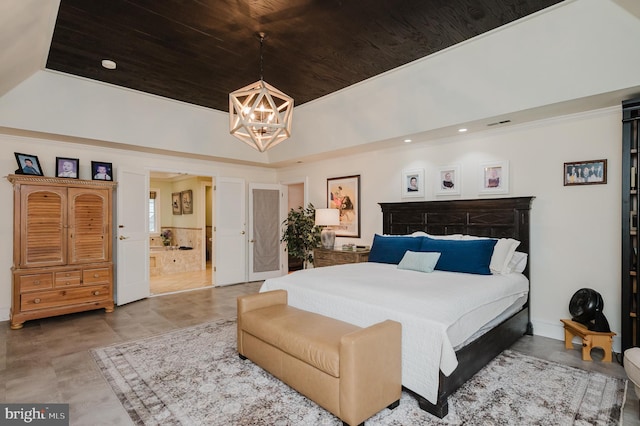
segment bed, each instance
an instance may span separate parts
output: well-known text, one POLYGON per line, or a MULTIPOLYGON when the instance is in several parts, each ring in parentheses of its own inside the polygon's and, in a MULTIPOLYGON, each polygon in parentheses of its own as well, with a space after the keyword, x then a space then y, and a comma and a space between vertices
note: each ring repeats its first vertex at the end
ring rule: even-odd
MULTIPOLYGON (((289 303, 294 306, 364 326, 383 319, 394 319, 403 323, 403 387, 417 398, 421 408, 441 418, 448 413, 448 396, 496 356, 526 333, 532 334, 528 305, 530 287, 529 274, 530 257, 522 273, 484 276, 437 270, 428 274, 398 269, 397 265, 372 262, 312 269, 265 281, 260 291, 284 288, 289 292, 289 303), (500 282, 500 293, 491 296, 477 289, 499 287, 482 283, 500 282), (461 299, 465 292, 478 301, 478 307, 470 306, 461 299), (469 328, 468 323, 491 324, 480 331, 469 328), (425 287, 436 290, 433 294, 421 296, 425 287), (458 321, 458 316, 467 317, 467 322, 458 321), (452 299, 454 303, 446 306, 446 298, 452 299), (483 297, 495 298, 496 302, 490 302, 483 297), (455 288, 458 294, 444 290, 455 288)), ((396 203, 380 203, 383 219, 383 234, 400 236, 423 232, 432 235, 464 235, 519 240, 518 252, 529 254, 529 214, 533 197, 396 203)))

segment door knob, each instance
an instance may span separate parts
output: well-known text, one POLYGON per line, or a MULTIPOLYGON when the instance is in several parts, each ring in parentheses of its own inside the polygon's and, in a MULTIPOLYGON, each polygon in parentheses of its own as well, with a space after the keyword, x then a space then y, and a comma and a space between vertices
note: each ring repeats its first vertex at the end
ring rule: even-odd
POLYGON ((241 235, 245 235, 245 231, 241 231, 241 235))
POLYGON ((124 240, 129 238, 130 237, 122 236, 122 234, 119 238, 120 240, 124 240))
POLYGON ((253 239, 248 242, 254 243, 256 241, 253 239))

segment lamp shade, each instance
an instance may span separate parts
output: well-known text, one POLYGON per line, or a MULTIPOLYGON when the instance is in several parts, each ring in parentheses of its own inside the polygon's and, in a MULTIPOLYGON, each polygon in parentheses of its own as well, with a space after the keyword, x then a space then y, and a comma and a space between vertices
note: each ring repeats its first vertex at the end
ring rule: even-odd
POLYGON ((327 209, 315 209, 315 226, 331 226, 340 224, 339 210, 337 209, 325 208, 327 209))

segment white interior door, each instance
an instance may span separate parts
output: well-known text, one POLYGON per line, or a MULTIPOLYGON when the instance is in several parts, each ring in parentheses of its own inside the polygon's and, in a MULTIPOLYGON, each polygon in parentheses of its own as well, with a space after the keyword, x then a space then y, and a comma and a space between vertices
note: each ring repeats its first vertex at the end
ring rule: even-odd
POLYGON ((148 202, 149 198, 148 175, 146 171, 135 171, 119 169, 118 174, 117 201, 117 223, 116 304, 121 305, 144 298, 149 296, 148 216, 148 202))
POLYGON ((249 243, 248 247, 249 263, 249 281, 263 280, 284 275, 287 268, 285 245, 280 242, 281 236, 281 225, 285 218, 288 204, 287 189, 284 185, 249 183, 249 243))
POLYGON ((246 225, 246 198, 245 181, 242 179, 221 177, 216 179, 214 236, 215 240, 215 285, 220 286, 238 283, 247 282, 247 263, 246 248, 247 244, 246 225))

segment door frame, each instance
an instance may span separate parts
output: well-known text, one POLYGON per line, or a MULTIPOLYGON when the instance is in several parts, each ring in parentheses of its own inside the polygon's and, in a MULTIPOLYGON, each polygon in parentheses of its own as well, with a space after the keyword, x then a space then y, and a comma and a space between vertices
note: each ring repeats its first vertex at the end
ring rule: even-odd
MULTIPOLYGON (((180 168, 171 168, 152 166, 145 167, 148 174, 148 179, 147 186, 150 186, 151 172, 178 174, 193 177, 198 177, 211 178, 211 183, 205 182, 200 182, 200 191, 201 199, 205 201, 205 186, 210 185, 214 188, 216 180, 216 175, 211 173, 187 171, 180 168)), ((206 207, 204 203, 205 202, 196 204, 202 206, 202 211, 201 220, 198 221, 198 226, 202 226, 202 242, 203 240, 202 249, 202 268, 206 271, 206 217, 206 207)), ((212 286, 215 286, 215 275, 213 271, 213 267, 214 263, 212 263, 211 278, 212 286)), ((215 209, 215 197, 213 197, 211 209, 215 209)), ((150 250, 147 244, 147 259, 150 255, 150 250)), ((161 296, 165 294, 158 294, 156 295, 151 295, 151 297, 161 296)), ((212 244, 212 258, 213 260, 214 253, 212 244)), ((215 220, 215 210, 213 210, 214 218, 215 220)), ((146 213, 148 216, 148 208, 146 213)), ((171 195, 169 194, 169 200, 171 195)))

